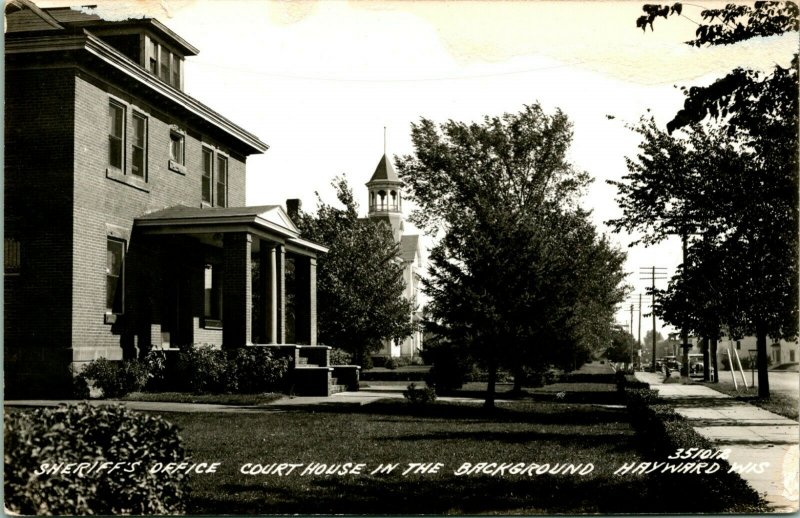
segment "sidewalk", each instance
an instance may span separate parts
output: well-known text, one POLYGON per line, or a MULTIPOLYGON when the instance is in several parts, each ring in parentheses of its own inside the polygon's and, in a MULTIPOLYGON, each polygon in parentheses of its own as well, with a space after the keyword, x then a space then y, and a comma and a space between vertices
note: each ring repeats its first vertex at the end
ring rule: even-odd
POLYGON ((746 403, 738 401, 707 386, 675 383, 663 384, 663 374, 640 372, 635 372, 636 379, 650 384, 651 389, 658 390, 659 396, 675 405, 675 411, 687 419, 696 431, 720 448, 731 448, 731 453, 728 463, 741 465, 769 463, 762 473, 741 473, 741 477, 763 496, 773 512, 786 513, 798 511, 798 494, 800 490, 800 459, 797 446, 800 441, 800 426, 794 421, 746 403))
MULTIPOLYGON (((300 410, 306 407, 321 406, 363 406, 385 398, 403 399, 403 389, 393 385, 383 385, 373 382, 368 389, 357 391, 337 393, 327 397, 286 397, 261 405, 255 406, 197 403, 157 402, 110 400, 88 400, 91 405, 105 405, 122 403, 131 410, 162 412, 196 413, 200 412, 213 413, 252 413, 275 412, 290 410, 300 410)), ((78 404, 84 400, 6 400, 3 405, 7 407, 55 407, 61 404, 78 404)), ((484 400, 480 398, 450 397, 437 397, 441 401, 483 404, 484 400)), ((498 403, 504 401, 497 398, 498 403)))

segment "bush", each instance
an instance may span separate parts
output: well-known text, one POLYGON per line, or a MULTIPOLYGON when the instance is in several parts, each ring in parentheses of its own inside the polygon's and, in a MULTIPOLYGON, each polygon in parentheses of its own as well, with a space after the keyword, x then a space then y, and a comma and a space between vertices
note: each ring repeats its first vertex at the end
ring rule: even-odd
POLYGON ((399 364, 398 360, 392 357, 387 357, 384 362, 383 367, 390 370, 394 370, 398 368, 399 364))
POLYGON ((174 514, 185 512, 184 473, 150 475, 148 470, 157 463, 180 462, 184 460, 184 450, 176 428, 159 417, 135 413, 122 406, 92 406, 84 404, 5 414, 5 507, 12 513, 33 515, 140 514, 174 514), (83 475, 71 474, 34 474, 41 471, 42 463, 67 465, 85 463, 83 475), (117 463, 127 463, 111 472, 110 468, 117 463), (99 470, 103 462, 114 463, 99 470))
POLYGON ((338 348, 332 348, 330 351, 330 357, 329 357, 331 365, 351 365, 353 360, 352 355, 348 352, 338 348))
POLYGON ((128 393, 142 390, 149 378, 147 365, 137 360, 110 361, 104 358, 99 358, 88 363, 81 372, 80 377, 94 382, 94 386, 102 390, 104 397, 109 398, 121 397, 128 393))
POLYGON ((184 347, 179 354, 176 368, 178 380, 183 385, 178 388, 183 391, 188 391, 199 394, 208 393, 221 393, 237 390, 232 368, 224 351, 213 348, 207 345, 184 347))
POLYGON ((403 393, 405 399, 414 405, 420 406, 435 402, 437 397, 434 389, 430 387, 426 387, 421 389, 417 388, 415 383, 411 383, 403 393))
POLYGON ((233 350, 228 353, 230 366, 233 370, 236 387, 239 393, 260 393, 280 390, 287 374, 289 369, 289 360, 285 357, 275 358, 270 350, 262 347, 253 347, 251 348, 241 348, 233 350))
POLYGON ((443 394, 461 388, 466 381, 474 366, 472 359, 466 354, 464 348, 450 342, 443 341, 430 343, 422 354, 426 364, 431 365, 426 381, 428 386, 434 387, 437 394, 443 394))
POLYGON ((147 367, 148 375, 148 380, 145 388, 149 391, 163 391, 169 389, 169 385, 166 351, 153 349, 147 353, 143 361, 147 367))

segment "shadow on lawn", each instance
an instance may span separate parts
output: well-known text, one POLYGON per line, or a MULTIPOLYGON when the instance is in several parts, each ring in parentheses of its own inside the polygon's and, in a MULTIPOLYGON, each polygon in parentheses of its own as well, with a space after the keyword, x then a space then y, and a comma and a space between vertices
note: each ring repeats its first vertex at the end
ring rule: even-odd
POLYGON ((505 431, 501 432, 489 431, 459 431, 437 432, 380 438, 379 440, 394 441, 442 441, 457 440, 503 442, 514 444, 521 444, 533 442, 551 442, 567 444, 576 447, 595 447, 603 445, 610 446, 609 451, 620 451, 627 452, 632 449, 628 441, 632 432, 627 438, 622 431, 610 429, 608 434, 601 435, 593 434, 576 434, 577 429, 560 433, 533 431, 505 431))
POLYGON ((303 478, 297 477, 247 479, 248 483, 227 483, 218 494, 194 495, 189 511, 193 514, 454 514, 503 513, 523 514, 648 513, 702 513, 731 511, 730 503, 715 497, 689 477, 672 475, 631 477, 560 475, 538 475, 522 478, 510 475, 504 477, 411 475, 407 479, 397 474, 380 476, 355 476, 303 478))
POLYGON ((274 405, 268 408, 286 412, 311 413, 338 413, 362 415, 411 417, 441 419, 468 419, 480 421, 489 420, 493 421, 541 424, 590 425, 619 422, 628 418, 619 416, 626 413, 625 408, 610 408, 588 404, 570 404, 574 402, 514 402, 507 406, 499 406, 492 409, 488 409, 479 404, 438 401, 427 405, 413 405, 404 400, 394 399, 385 399, 363 406, 351 404, 299 405, 274 405))

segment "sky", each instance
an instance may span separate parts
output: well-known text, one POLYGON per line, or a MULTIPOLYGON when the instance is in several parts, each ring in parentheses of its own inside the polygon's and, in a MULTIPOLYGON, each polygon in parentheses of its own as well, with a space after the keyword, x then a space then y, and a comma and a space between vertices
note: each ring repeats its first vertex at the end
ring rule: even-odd
MULTIPOLYGON (((602 233, 610 231, 603 222, 620 214, 614 199, 617 191, 605 181, 620 179, 627 171, 624 158, 636 155, 638 138, 627 126, 646 114, 664 125, 683 104, 679 86, 706 85, 737 66, 766 70, 776 63, 787 66, 798 42, 790 35, 760 39, 729 46, 698 49, 682 43, 693 37, 702 10, 722 3, 683 4, 682 16, 656 20, 654 31, 637 29, 634 21, 642 14, 640 2, 453 1, 237 0, 92 0, 103 17, 150 16, 158 18, 201 51, 185 61, 185 91, 259 137, 271 147, 265 154, 248 158, 247 205, 283 203, 287 198, 300 198, 306 211, 316 208, 316 191, 326 203, 336 202, 330 182, 337 175, 346 175, 365 213, 368 181, 385 149, 391 155, 413 154, 410 125, 420 119, 473 121, 485 116, 519 111, 524 105, 539 102, 549 113, 560 107, 575 125, 569 160, 596 178, 583 201, 602 233)), ((628 247, 633 236, 611 234, 610 239, 628 252, 626 269, 636 305, 648 282, 640 279, 640 267, 659 266, 671 276, 681 259, 680 239, 674 238, 653 247, 628 247)), ((74 0, 37 1, 41 7, 75 5, 74 0)), ((618 322, 630 324, 629 306, 620 310, 618 322)), ((642 337, 652 326, 648 317, 642 320, 642 337)), ((638 318, 634 313, 634 336, 638 330, 638 318)), ((642 313, 650 310, 645 296, 642 313)))

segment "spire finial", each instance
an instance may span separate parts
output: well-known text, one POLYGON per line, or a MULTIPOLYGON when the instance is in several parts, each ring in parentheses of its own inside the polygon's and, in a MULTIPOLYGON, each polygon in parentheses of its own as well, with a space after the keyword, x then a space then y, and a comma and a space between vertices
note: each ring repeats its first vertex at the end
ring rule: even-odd
POLYGON ((385 125, 384 128, 384 155, 386 155, 386 151, 387 133, 387 129, 385 125))

